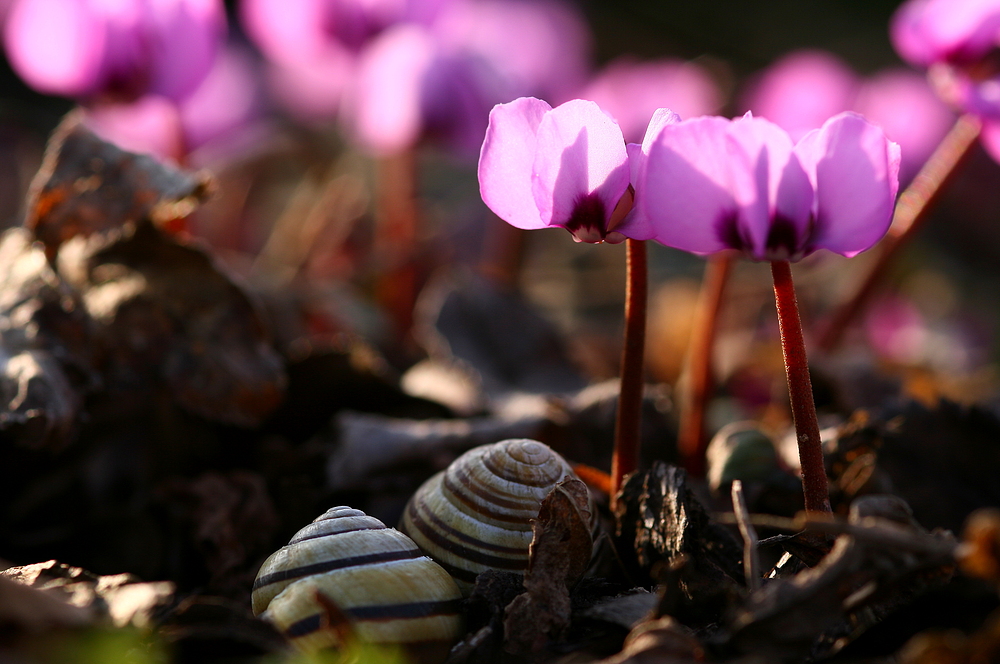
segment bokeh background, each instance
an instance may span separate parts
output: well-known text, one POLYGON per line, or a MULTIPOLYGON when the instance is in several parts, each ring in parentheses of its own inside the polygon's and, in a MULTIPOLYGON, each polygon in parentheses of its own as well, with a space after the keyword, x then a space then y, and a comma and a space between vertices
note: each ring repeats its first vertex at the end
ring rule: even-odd
MULTIPOLYGON (((456 154, 430 136, 394 158, 374 153, 358 143, 334 116, 304 120, 275 93, 282 79, 269 70, 268 57, 248 34, 239 1, 226 2, 229 42, 240 51, 249 88, 205 102, 205 109, 253 103, 244 135, 219 147, 188 155, 188 166, 211 170, 219 184, 215 198, 190 221, 189 234, 206 243, 227 268, 263 295, 300 307, 296 324, 276 319, 279 339, 287 345, 312 334, 357 334, 377 346, 401 373, 421 359, 423 350, 401 331, 400 315, 379 294, 379 275, 410 260, 415 293, 439 271, 500 261, 518 289, 565 334, 575 360, 592 380, 616 376, 624 285, 624 248, 575 244, 563 231, 514 233, 487 210, 478 197, 474 151, 456 154), (414 175, 416 235, 395 248, 378 231, 387 182, 406 183, 394 168, 414 175)), ((851 365, 872 361, 900 381, 902 390, 930 401, 942 395, 964 402, 994 402, 1000 237, 1000 168, 976 147, 917 239, 899 259, 873 307, 849 335, 849 349, 836 360, 851 365)), ((618 1, 566 3, 565 10, 579 13, 591 40, 587 76, 623 57, 643 62, 666 58, 691 63, 714 85, 715 105, 706 111, 735 116, 753 105, 752 89, 770 66, 797 49, 823 50, 862 80, 888 68, 905 68, 889 42, 888 23, 898 4, 890 1, 740 2, 734 0, 703 3, 618 1)), ((724 311, 718 352, 720 380, 770 393, 782 384, 766 265, 739 264, 724 311)), ((75 101, 38 93, 22 81, 5 59, 0 67, 0 224, 21 224, 26 189, 39 164, 47 137, 75 101)), ((703 261, 657 245, 651 248, 650 332, 647 362, 652 379, 670 384, 678 382, 703 261)), ((822 252, 796 267, 807 327, 849 293, 867 268, 865 257, 848 262, 822 252)), ((738 403, 716 415, 720 424, 744 412, 738 403)))

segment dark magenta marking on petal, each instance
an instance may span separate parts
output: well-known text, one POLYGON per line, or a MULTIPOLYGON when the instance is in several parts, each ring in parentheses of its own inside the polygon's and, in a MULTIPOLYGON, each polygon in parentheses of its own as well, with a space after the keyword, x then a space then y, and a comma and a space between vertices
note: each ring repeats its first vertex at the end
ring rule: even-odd
POLYGON ((575 203, 573 212, 569 220, 563 226, 579 240, 585 242, 602 242, 607 234, 605 207, 604 203, 596 193, 581 195, 575 203))
POLYGON ((752 250, 752 246, 748 238, 743 237, 738 222, 738 218, 735 212, 730 212, 716 223, 717 232, 720 242, 730 248, 749 254, 752 250))
POLYGON ((769 254, 786 254, 790 256, 796 256, 804 239, 798 237, 798 229, 792 221, 782 216, 772 219, 766 243, 766 249, 769 254))

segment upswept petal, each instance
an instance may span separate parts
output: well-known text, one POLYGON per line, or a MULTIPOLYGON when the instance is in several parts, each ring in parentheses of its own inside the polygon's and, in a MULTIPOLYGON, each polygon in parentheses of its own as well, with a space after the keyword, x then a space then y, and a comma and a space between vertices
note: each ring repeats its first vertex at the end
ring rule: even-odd
POLYGON ((537 131, 537 147, 533 170, 532 192, 543 222, 547 225, 564 225, 573 217, 583 199, 599 200, 603 207, 603 223, 605 227, 612 213, 629 184, 630 173, 625 142, 618 124, 594 102, 583 100, 572 100, 553 109, 542 118, 537 131))
POLYGON ((815 228, 812 244, 816 248, 823 248, 850 257, 871 247, 885 234, 891 221, 898 184, 900 154, 899 145, 888 140, 881 129, 856 113, 844 113, 830 119, 819 129, 809 133, 795 146, 795 150, 816 191, 814 208, 815 228))
POLYGON ((478 169, 481 197, 489 208, 505 221, 518 228, 527 229, 545 228, 547 224, 542 220, 532 193, 532 169, 538 144, 537 132, 543 117, 551 108, 546 102, 533 98, 527 97, 493 107, 481 152, 478 169))
POLYGON ((734 247, 727 235, 736 216, 736 203, 730 190, 730 155, 726 137, 730 121, 721 117, 701 117, 662 127, 650 148, 644 167, 645 172, 636 188, 638 213, 650 221, 655 232, 654 239, 662 244, 698 254, 707 254, 734 247))
POLYGON ((737 222, 740 230, 739 236, 750 241, 743 249, 759 260, 796 257, 806 248, 810 231, 810 218, 813 199, 813 188, 804 170, 793 152, 794 147, 788 132, 766 119, 748 116, 732 121, 729 128, 728 139, 733 160, 731 188, 739 210, 737 222))
MULTIPOLYGON (((645 162, 648 156, 650 147, 658 136, 663 127, 680 122, 681 118, 678 114, 667 108, 658 108, 653 114, 646 129, 642 144, 631 143, 627 145, 630 173, 630 181, 633 187, 638 192, 641 188, 639 182, 644 176, 645 162)), ((654 237, 655 231, 650 221, 640 210, 640 206, 636 202, 630 212, 615 230, 626 237, 637 240, 648 240, 654 237)))

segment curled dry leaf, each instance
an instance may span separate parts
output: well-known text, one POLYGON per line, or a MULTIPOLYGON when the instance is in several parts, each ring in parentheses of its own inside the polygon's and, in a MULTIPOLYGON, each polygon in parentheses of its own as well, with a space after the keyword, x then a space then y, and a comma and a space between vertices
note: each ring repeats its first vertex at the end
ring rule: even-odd
POLYGON ((29 232, 15 228, 7 230, 0 239, 0 263, 4 268, 0 273, 0 430, 10 432, 12 440, 26 447, 62 448, 70 441, 84 393, 92 381, 93 369, 89 343, 91 332, 88 319, 76 295, 52 269, 40 248, 33 244, 29 232))
POLYGON ((41 168, 31 184, 25 225, 42 241, 50 258, 54 256, 59 246, 71 237, 104 234, 113 237, 123 233, 127 234, 139 224, 151 221, 162 226, 188 216, 210 193, 212 182, 209 175, 185 173, 157 161, 149 156, 126 152, 100 139, 82 124, 78 114, 70 113, 50 137, 41 168))
POLYGON ((532 521, 533 540, 530 546, 528 567, 524 579, 525 593, 518 596, 507 606, 504 625, 506 651, 514 653, 536 652, 542 648, 549 637, 557 637, 569 626, 571 610, 569 590, 579 579, 588 566, 593 546, 588 490, 584 482, 570 477, 556 485, 542 502, 537 519, 532 521))

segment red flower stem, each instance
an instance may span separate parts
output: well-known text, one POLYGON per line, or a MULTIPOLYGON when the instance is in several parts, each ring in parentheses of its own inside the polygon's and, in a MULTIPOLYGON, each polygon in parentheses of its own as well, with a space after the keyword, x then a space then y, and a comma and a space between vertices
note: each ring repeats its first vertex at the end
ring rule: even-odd
POLYGON ((819 335, 818 346, 823 352, 830 352, 838 347, 846 330, 864 309, 900 250, 913 236, 920 227, 942 191, 979 137, 981 130, 981 120, 969 114, 960 117, 905 191, 900 196, 895 208, 893 220, 887 235, 878 245, 878 257, 863 281, 851 297, 839 306, 830 316, 819 335))
POLYGON ((678 448, 684 467, 694 477, 703 477, 706 470, 705 452, 707 445, 704 423, 706 407, 713 387, 712 372, 713 364, 712 359, 718 318, 733 259, 729 253, 719 253, 709 258, 706 264, 699 298, 698 311, 692 331, 687 363, 687 392, 682 396, 678 441, 678 448))
POLYGON ((789 261, 772 261, 771 266, 782 347, 793 419, 798 445, 806 512, 831 512, 828 485, 804 341, 789 261))
POLYGON ((615 427, 615 435, 611 474, 611 499, 613 504, 625 476, 637 469, 640 444, 641 411, 644 381, 643 362, 646 323, 647 285, 647 250, 644 242, 627 239, 627 278, 624 320, 624 339, 622 353, 620 387, 615 427))
POLYGON ((399 339, 407 339, 412 326, 413 309, 419 289, 415 251, 418 241, 419 216, 417 198, 417 171, 416 156, 413 150, 404 151, 378 159, 376 163, 377 175, 376 222, 373 252, 380 271, 375 281, 376 299, 384 306, 393 321, 399 339))

